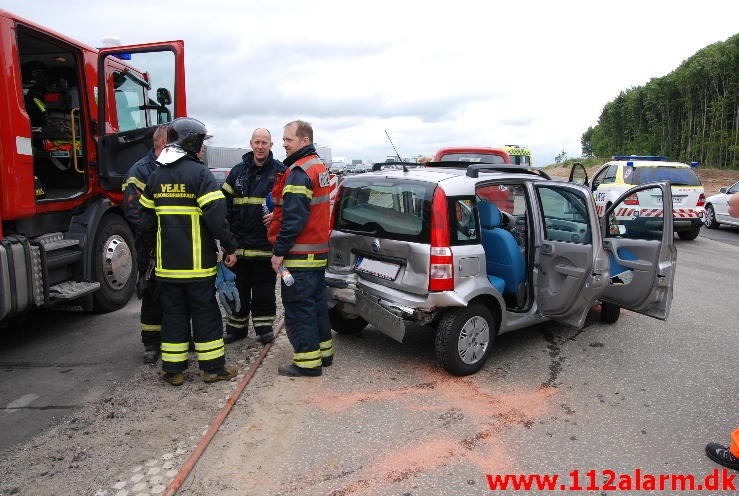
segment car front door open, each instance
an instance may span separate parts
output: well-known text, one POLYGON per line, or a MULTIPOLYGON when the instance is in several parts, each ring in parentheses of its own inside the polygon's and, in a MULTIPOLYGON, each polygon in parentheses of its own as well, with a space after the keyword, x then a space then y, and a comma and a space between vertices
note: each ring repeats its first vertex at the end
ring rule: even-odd
POLYGON ((596 212, 587 187, 571 184, 547 182, 534 183, 534 189, 538 200, 540 217, 535 254, 536 297, 539 312, 546 317, 576 327, 581 327, 591 307, 597 302, 607 283, 607 258, 603 252, 596 212))
POLYGON ((676 265, 676 248, 674 244, 671 188, 667 182, 644 184, 628 190, 607 210, 601 221, 601 227, 604 247, 608 255, 610 266, 610 281, 601 299, 632 311, 664 320, 669 314, 673 292, 673 284, 676 265))

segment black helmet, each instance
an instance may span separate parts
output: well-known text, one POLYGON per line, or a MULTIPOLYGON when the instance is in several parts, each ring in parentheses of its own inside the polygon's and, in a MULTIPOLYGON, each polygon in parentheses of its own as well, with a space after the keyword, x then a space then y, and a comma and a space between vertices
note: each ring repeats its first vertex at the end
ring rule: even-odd
POLYGON ((207 132, 205 125, 200 121, 196 119, 188 117, 174 119, 171 124, 168 131, 168 144, 176 145, 192 155, 199 153, 202 147, 204 140, 210 138, 207 132))

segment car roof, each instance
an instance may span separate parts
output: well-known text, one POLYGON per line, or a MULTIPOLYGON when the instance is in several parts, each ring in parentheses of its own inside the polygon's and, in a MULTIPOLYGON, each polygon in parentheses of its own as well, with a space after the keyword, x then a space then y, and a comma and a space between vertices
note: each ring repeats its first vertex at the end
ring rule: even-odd
POLYGON ((511 179, 529 181, 533 181, 548 180, 540 176, 531 174, 510 171, 512 172, 500 171, 480 171, 478 178, 468 177, 466 169, 452 168, 443 168, 439 167, 427 168, 426 167, 410 169, 407 173, 400 170, 393 170, 377 171, 364 174, 360 176, 352 176, 352 178, 365 179, 373 177, 392 178, 401 178, 434 183, 441 184, 445 190, 460 188, 464 188, 464 185, 473 185, 481 182, 498 179, 511 179))

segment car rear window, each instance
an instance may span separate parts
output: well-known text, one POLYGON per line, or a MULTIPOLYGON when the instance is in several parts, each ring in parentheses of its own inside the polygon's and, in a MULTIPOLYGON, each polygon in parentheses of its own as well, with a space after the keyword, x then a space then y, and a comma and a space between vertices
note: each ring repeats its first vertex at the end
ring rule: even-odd
POLYGON ((420 181, 370 177, 366 179, 355 179, 343 184, 336 214, 335 229, 346 232, 392 239, 425 243, 429 242, 429 222, 432 198, 436 183, 420 181))
POLYGON ((638 185, 654 182, 669 181, 674 185, 697 186, 701 185, 700 180, 692 169, 687 167, 670 167, 661 166, 659 167, 634 167, 632 173, 627 172, 631 167, 624 167, 624 179, 627 184, 638 185))
POLYGON ((476 163, 497 164, 505 164, 505 159, 501 156, 492 154, 470 153, 454 153, 443 155, 440 160, 441 162, 449 161, 456 161, 476 163))

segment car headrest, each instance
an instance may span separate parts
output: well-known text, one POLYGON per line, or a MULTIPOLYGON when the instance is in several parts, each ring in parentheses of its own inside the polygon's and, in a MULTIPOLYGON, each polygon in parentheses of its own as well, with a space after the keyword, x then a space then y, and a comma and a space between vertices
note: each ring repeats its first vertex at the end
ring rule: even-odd
POLYGON ((494 203, 486 201, 480 201, 478 204, 478 209, 482 228, 487 229, 491 229, 499 226, 501 222, 501 215, 499 209, 494 203))

